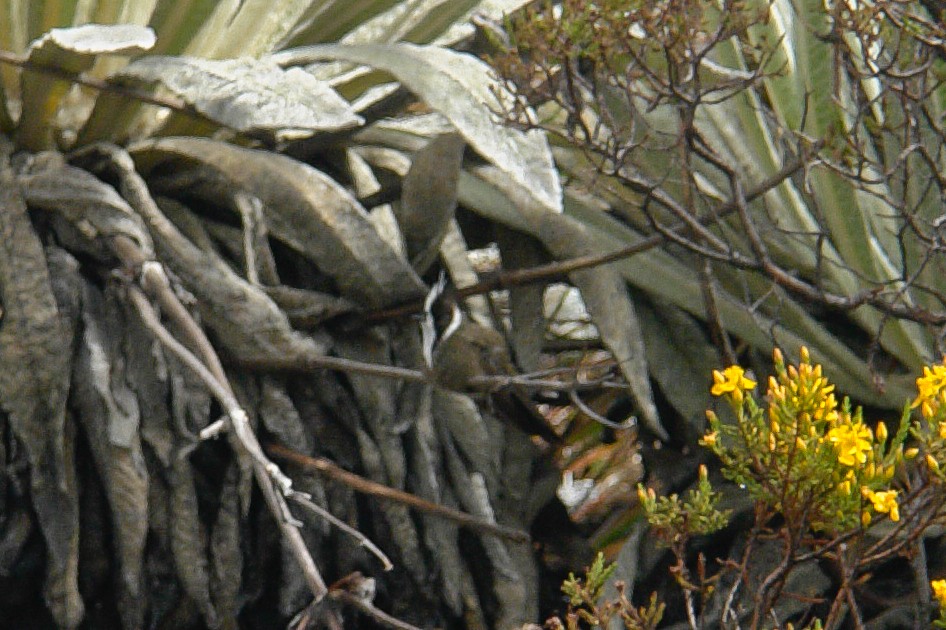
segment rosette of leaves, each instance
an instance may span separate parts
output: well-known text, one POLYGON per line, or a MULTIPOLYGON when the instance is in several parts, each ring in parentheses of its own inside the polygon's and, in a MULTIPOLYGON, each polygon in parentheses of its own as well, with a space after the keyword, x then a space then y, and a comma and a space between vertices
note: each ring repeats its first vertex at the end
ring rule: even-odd
MULTIPOLYGON (((432 388, 424 381, 419 326, 410 318, 365 325, 360 314, 423 298, 435 266, 446 267, 458 286, 475 279, 464 243, 494 240, 493 223, 546 238, 507 240, 503 254, 522 265, 592 250, 590 240, 562 243, 557 226, 584 230, 562 212, 561 184, 544 133, 510 129, 495 118, 494 99, 503 93, 487 66, 468 51, 478 40, 472 20, 488 23, 521 6, 523 1, 301 1, 15 2, 0 2, 0 357, 5 367, 0 382, 0 459, 10 474, 0 479, 0 616, 11 624, 110 627, 269 627, 304 608, 314 593, 297 565, 299 540, 283 539, 252 478, 259 460, 239 449, 236 437, 206 442, 200 433, 229 412, 181 356, 195 355, 241 406, 261 440, 324 458, 379 483, 518 529, 529 529, 554 484, 529 437, 503 426, 477 398, 432 388), (165 277, 162 324, 181 347, 160 339, 135 298, 148 278, 165 277), (382 366, 370 373, 325 370, 349 361, 382 366), (472 210, 489 221, 457 223, 472 210), (490 209, 508 209, 506 221, 488 213, 490 209)), ((292 511, 304 523, 298 534, 328 582, 360 571, 377 579, 376 606, 417 625, 509 627, 538 618, 538 571, 531 548, 393 503, 358 498, 349 487, 293 469, 294 485, 324 509, 375 539, 395 563, 388 575, 360 544, 317 518, 292 511)), ((644 420, 661 433, 637 333, 621 279, 610 273, 574 275, 605 343, 615 356, 644 420), (605 307, 610 293, 619 298, 613 311, 605 307)), ((520 357, 539 354, 544 327, 540 293, 513 296, 513 342, 520 357)), ((463 305, 483 325, 491 321, 481 299, 463 305)))

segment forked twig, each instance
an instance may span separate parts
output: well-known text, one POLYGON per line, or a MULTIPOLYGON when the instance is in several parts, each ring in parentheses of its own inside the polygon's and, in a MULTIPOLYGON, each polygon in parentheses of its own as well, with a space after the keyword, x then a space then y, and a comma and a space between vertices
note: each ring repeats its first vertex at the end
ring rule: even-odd
POLYGON ((333 590, 329 592, 329 597, 334 600, 343 602, 356 608, 365 614, 369 616, 378 623, 397 630, 421 630, 420 628, 396 618, 381 610, 376 607, 371 603, 360 598, 345 590, 333 590))
POLYGON ((284 494, 291 492, 291 480, 283 474, 275 464, 267 459, 249 425, 246 413, 226 386, 222 385, 195 355, 176 339, 161 323, 158 315, 142 291, 137 286, 130 286, 128 292, 129 298, 138 311, 145 325, 165 347, 195 372, 226 411, 236 436, 253 460, 254 474, 270 509, 299 564, 308 585, 316 601, 322 600, 329 591, 298 529, 299 523, 292 516, 286 503, 284 494), (277 486, 281 492, 276 491, 277 486))

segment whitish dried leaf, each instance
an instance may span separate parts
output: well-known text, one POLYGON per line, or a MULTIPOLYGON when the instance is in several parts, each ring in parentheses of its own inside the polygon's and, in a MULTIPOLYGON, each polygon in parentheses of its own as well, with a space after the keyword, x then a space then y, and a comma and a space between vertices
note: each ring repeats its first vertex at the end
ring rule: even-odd
POLYGON ((474 470, 486 475, 488 488, 497 488, 497 477, 500 471, 500 450, 491 436, 485 421, 476 404, 469 396, 437 388, 432 393, 432 412, 436 422, 447 429, 460 452, 474 470))
MULTIPOLYGON (((131 158, 119 148, 101 146, 104 159, 94 165, 120 179, 123 192, 131 205, 144 219, 155 240, 162 259, 176 273, 188 290, 194 293, 206 323, 215 331, 222 346, 236 358, 280 357, 323 354, 325 349, 311 338, 296 333, 289 324, 284 313, 259 289, 239 277, 227 263, 214 254, 202 251, 184 237, 159 209, 141 178, 134 170, 131 158)), ((85 157, 92 162, 99 156, 90 152, 85 157)))
POLYGON ((309 453, 311 448, 311 439, 300 416, 287 392, 283 383, 275 377, 263 376, 260 383, 260 398, 258 406, 258 414, 263 424, 269 432, 285 445, 304 453, 309 453))
POLYGON ((325 82, 298 68, 284 70, 274 63, 249 58, 216 60, 188 57, 153 56, 137 59, 111 77, 118 83, 137 82, 158 83, 175 94, 201 114, 219 124, 238 131, 275 133, 279 139, 304 137, 318 131, 337 131, 356 127, 363 122, 346 101, 325 82))
POLYGON ((396 44, 324 45, 304 47, 274 54, 271 58, 284 66, 322 60, 340 60, 367 65, 388 72, 432 107, 447 117, 469 144, 513 181, 531 191, 545 208, 559 213, 562 209, 562 189, 545 134, 538 131, 523 132, 503 124, 495 112, 501 108, 500 98, 508 100, 512 96, 505 92, 488 65, 471 55, 435 46, 421 46, 405 43, 396 44))

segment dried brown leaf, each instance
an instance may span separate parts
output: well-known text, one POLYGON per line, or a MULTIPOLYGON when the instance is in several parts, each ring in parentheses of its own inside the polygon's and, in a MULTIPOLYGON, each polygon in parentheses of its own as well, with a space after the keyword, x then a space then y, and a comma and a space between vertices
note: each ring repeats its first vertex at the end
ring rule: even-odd
POLYGON ((65 408, 70 379, 71 352, 62 350, 72 348, 74 334, 60 312, 56 302, 43 247, 30 222, 25 203, 5 155, 0 158, 0 302, 4 306, 3 324, 0 328, 0 363, 7 366, 30 366, 30 378, 23 378, 21 370, 0 370, 0 404, 9 416, 10 425, 26 451, 30 466, 30 480, 33 503, 46 542, 48 562, 46 592, 47 602, 59 626, 70 628, 77 626, 85 613, 78 590, 75 566, 77 555, 78 503, 73 483, 74 471, 69 470, 65 429, 65 408))

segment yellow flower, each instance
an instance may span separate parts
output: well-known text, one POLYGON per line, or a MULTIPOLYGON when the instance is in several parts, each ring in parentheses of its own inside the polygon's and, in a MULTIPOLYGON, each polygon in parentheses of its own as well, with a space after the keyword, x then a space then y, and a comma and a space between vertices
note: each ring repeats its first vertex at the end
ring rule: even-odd
POLYGON ((727 393, 732 393, 734 399, 738 401, 742 401, 743 391, 754 389, 757 382, 745 376, 745 371, 739 366, 733 365, 721 372, 716 370, 713 371, 714 384, 711 389, 711 393, 715 396, 720 396, 727 393))
POLYGON ((920 407, 925 417, 931 417, 944 401, 946 394, 946 364, 927 366, 923 368, 924 375, 916 380, 918 395, 911 405, 912 408, 920 407))
POLYGON ((863 494, 873 505, 874 510, 880 513, 888 513, 891 521, 898 522, 900 518, 899 511, 897 500, 898 491, 894 490, 875 492, 865 488, 863 494))
POLYGON ((869 429, 861 424, 846 424, 831 429, 827 435, 827 439, 834 444, 838 452, 838 460, 842 465, 853 466, 857 463, 862 464, 866 462, 868 453, 871 449, 871 434, 869 429))
POLYGON ((940 579, 938 580, 934 580, 930 583, 934 596, 941 608, 946 608, 946 579, 940 579))

